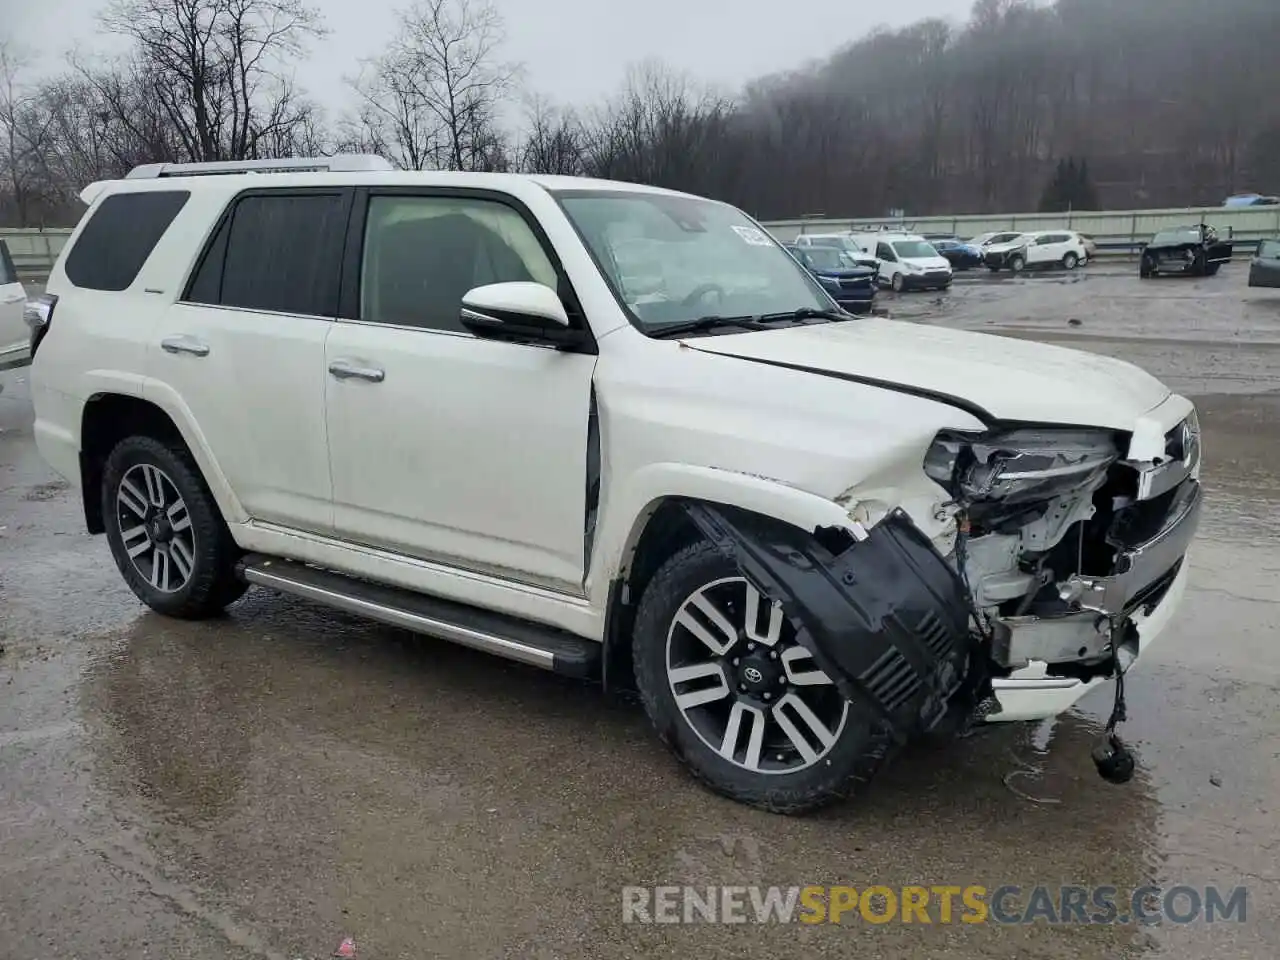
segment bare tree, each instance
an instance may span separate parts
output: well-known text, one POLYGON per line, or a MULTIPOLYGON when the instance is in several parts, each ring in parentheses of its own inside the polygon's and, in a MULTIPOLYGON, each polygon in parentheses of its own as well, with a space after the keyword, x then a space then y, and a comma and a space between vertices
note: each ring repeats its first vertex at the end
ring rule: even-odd
POLYGON ((20 227, 32 224, 36 205, 43 197, 47 185, 42 176, 42 159, 46 151, 50 128, 50 117, 33 88, 26 83, 23 75, 28 62, 24 53, 8 43, 0 40, 0 145, 4 188, 13 206, 13 216, 20 227))
POLYGON ((528 106, 524 138, 519 148, 519 166, 524 172, 566 175, 581 175, 585 169, 586 129, 574 110, 557 109, 543 99, 534 97, 528 106))
POLYGON ((132 40, 131 73, 150 84, 150 93, 163 110, 185 160, 253 159, 292 139, 291 128, 307 123, 312 108, 296 98, 287 65, 304 52, 307 41, 324 33, 318 15, 302 0, 112 0, 101 20, 107 30, 132 40))

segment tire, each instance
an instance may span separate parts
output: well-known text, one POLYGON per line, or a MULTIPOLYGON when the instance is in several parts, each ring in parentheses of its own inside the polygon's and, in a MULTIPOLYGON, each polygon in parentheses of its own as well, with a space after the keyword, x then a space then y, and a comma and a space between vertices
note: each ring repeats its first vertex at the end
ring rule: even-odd
POLYGON ((1013 273, 1019 273, 1026 267, 1026 260, 1020 255, 1012 258, 1009 262, 1009 267, 1013 273))
POLYGON ((812 810, 847 796, 871 778, 889 756, 893 743, 889 730, 872 712, 849 705, 794 641, 794 629, 778 608, 760 599, 754 628, 755 643, 746 635, 752 592, 732 561, 706 541, 692 544, 668 559, 648 584, 639 605, 632 642, 636 681, 645 709, 658 735, 697 778, 715 792, 748 805, 776 813, 796 814, 812 810), (725 638, 725 644, 716 651, 683 624, 696 597, 709 601, 733 630, 718 630, 704 614, 697 615, 707 636, 725 638), (807 725, 809 758, 777 719, 789 720, 798 696, 825 730, 825 738, 807 725), (724 745, 733 716, 738 717, 732 760, 711 744, 724 745), (725 693, 691 705, 687 697, 702 690, 711 680, 710 691, 725 693), (672 674, 681 669, 705 672, 679 679, 672 674))
POLYGON ((1143 255, 1140 262, 1140 278, 1147 278, 1153 277, 1157 271, 1155 259, 1148 255, 1143 255))
POLYGON ((1064 256, 1062 262, 1063 267, 1067 270, 1075 270, 1079 264, 1079 257, 1073 252, 1068 251, 1064 256))
POLYGON ((1208 267, 1206 256, 1202 250, 1196 254, 1191 269, 1191 273, 1196 276, 1206 276, 1208 267))
POLYGON ((1209 276, 1217 275, 1220 269, 1221 265, 1220 263, 1210 263, 1206 269, 1206 274, 1209 276))
POLYGON ((903 273, 895 273, 891 280, 891 284, 892 290, 896 293, 901 293, 905 286, 905 279, 903 273))
POLYGON ((248 586, 234 574, 239 551, 195 463, 185 448, 145 436, 131 436, 120 441, 108 456, 103 469, 102 514, 112 555, 123 578, 140 600, 155 611, 176 618, 194 620, 214 616, 243 595, 248 586))
POLYGON ((1001 265, 988 265, 988 269, 993 273, 998 273, 1001 269, 1001 265))

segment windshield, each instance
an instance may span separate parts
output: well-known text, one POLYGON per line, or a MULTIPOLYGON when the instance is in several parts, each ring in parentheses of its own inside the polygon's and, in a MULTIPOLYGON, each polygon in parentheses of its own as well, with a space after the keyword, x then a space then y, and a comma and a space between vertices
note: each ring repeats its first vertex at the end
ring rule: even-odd
POLYGON ((812 247, 803 251, 803 255, 807 263, 815 269, 828 270, 840 270, 849 268, 852 264, 851 258, 841 251, 833 247, 812 247))
POLYGON ((924 241, 897 241, 891 244, 895 253, 901 258, 932 258, 938 255, 932 245, 924 241))
POLYGON ((1194 227, 1168 230, 1157 233, 1152 242, 1156 244, 1168 244, 1199 243, 1201 239, 1200 230, 1194 227))
MULTIPOLYGON (((556 194, 560 204, 590 250, 620 301, 644 332, 660 331, 663 326, 710 316, 754 316, 806 309, 829 310, 834 306, 810 274, 777 243, 739 211, 727 205, 694 198, 651 193, 612 191, 566 191, 556 194)), ((821 253, 821 247, 806 253, 821 253)))

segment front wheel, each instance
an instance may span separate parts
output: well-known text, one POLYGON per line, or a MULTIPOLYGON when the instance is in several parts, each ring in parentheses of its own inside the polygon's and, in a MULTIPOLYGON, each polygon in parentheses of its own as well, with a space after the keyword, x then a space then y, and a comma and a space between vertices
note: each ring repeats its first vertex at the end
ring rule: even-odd
POLYGON ((1147 255, 1143 255, 1140 264, 1140 278, 1149 278, 1155 275, 1156 271, 1156 262, 1153 256, 1147 255))
POLYGON ((899 293, 903 291, 905 284, 905 279, 903 273, 895 273, 892 278, 891 283, 892 290, 896 293, 899 293))
POLYGON ((797 639, 796 627, 777 604, 763 597, 741 576, 734 563, 708 542, 699 542, 670 557, 644 590, 632 639, 636 680, 647 712, 660 737, 701 781, 726 797, 773 812, 798 814, 846 796, 875 773, 891 750, 891 731, 868 710, 854 709, 797 639))
POLYGON ((108 542, 118 569, 137 597, 157 612, 183 619, 202 619, 216 614, 243 594, 248 587, 234 575, 238 549, 201 475, 185 448, 144 436, 133 436, 120 441, 110 453, 103 468, 102 511, 108 542))
POLYGON ((1079 256, 1073 252, 1067 252, 1063 258, 1062 265, 1067 270, 1072 270, 1076 269, 1079 263, 1079 256))
POLYGON ((1009 261, 1009 265, 1012 272, 1019 273, 1024 269, 1026 262, 1024 258, 1020 255, 1014 257, 1009 261))

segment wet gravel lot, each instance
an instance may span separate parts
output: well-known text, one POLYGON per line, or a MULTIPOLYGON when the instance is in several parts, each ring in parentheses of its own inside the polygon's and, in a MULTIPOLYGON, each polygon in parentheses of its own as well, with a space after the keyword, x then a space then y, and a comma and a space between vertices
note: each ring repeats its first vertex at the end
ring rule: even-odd
POLYGON ((962 957, 966 958, 1273 957, 1280 954, 1280 653, 1275 582, 1280 574, 1280 291, 1249 291, 1239 262, 1212 279, 1138 281, 1132 264, 1097 264, 1072 274, 1017 278, 962 275, 950 293, 882 297, 893 316, 1078 346, 1138 362, 1198 402, 1206 436, 1208 504, 1181 619, 1128 677, 1130 720, 1122 729, 1139 754, 1139 776, 1122 788, 1097 779, 1087 752, 1111 705, 1102 691, 1056 723, 989 728, 961 743, 919 746, 891 768, 862 799, 804 820, 758 814, 700 790, 653 739, 637 705, 525 668, 255 590, 222 621, 190 626, 146 613, 122 585, 103 540, 85 535, 78 501, 37 457, 24 370, 0 374, 0 827, 0 942, 12 957, 328 957, 343 936, 355 936, 361 957, 962 957), (620 892, 625 885, 844 884, 1161 886, 1248 887, 1245 922, 1157 926, 947 925, 623 925, 620 892))

